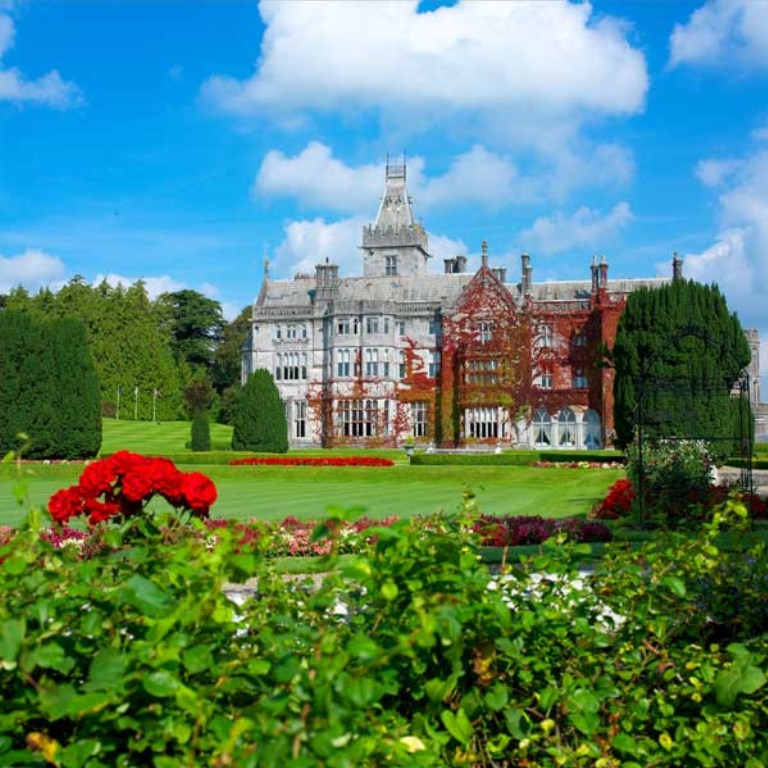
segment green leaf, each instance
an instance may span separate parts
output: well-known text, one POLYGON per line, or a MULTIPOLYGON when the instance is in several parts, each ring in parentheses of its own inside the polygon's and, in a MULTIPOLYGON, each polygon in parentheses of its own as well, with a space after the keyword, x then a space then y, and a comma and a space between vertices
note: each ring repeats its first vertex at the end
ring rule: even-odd
POLYGON ((145 690, 151 695, 157 697, 169 697, 175 695, 181 684, 177 677, 165 670, 157 670, 142 679, 142 684, 145 690))
POLYGON ((611 745, 618 751, 626 754, 637 755, 637 741, 627 733, 621 732, 611 740, 611 745))
POLYGON ((197 645, 185 650, 182 655, 183 662, 186 669, 189 674, 193 675, 210 668, 213 666, 213 659, 210 648, 204 645, 197 645))
POLYGON ((444 710, 441 714, 441 719, 446 728, 453 738, 460 742, 463 746, 467 747, 470 745, 473 735, 473 728, 464 710, 460 708, 455 714, 449 710, 444 710))
POLYGON ((123 689, 123 680, 128 664, 127 658, 117 650, 110 648, 106 648, 97 652, 93 659, 90 667, 88 679, 82 689, 86 691, 110 691, 123 689))
POLYGON ((26 629, 25 619, 20 619, 8 619, 3 622, 2 629, 0 633, 0 668, 8 670, 16 668, 16 661, 24 640, 26 629))
POLYGON ((740 693, 754 693, 767 682, 764 674, 758 667, 738 665, 728 669, 723 669, 717 674, 714 685, 718 704, 727 707, 732 705, 740 693))
POLYGON ((493 711, 500 711, 508 704, 508 694, 506 686, 499 682, 495 682, 484 696, 484 700, 487 706, 493 711))
POLYGON ((389 580, 384 582, 381 587, 381 593, 385 600, 390 601, 394 600, 397 596, 399 591, 397 585, 393 581, 389 580))
POLYGON ((170 597, 150 580, 138 575, 134 575, 126 583, 120 592, 124 601, 151 617, 158 617, 167 611, 171 605, 170 597))
POLYGON ((679 598, 683 598, 687 595, 687 590, 684 582, 679 577, 673 576, 668 576, 663 579, 662 583, 679 598))

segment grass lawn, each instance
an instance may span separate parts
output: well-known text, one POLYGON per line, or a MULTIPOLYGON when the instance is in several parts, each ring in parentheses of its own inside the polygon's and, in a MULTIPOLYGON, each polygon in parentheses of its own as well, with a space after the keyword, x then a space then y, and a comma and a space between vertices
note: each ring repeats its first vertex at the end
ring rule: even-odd
MULTIPOLYGON (((465 487, 475 492, 480 511, 491 514, 534 515, 560 517, 584 514, 604 495, 611 484, 625 473, 621 470, 597 470, 523 467, 435 467, 411 466, 403 463, 391 468, 239 467, 208 465, 182 468, 201 471, 213 479, 218 488, 219 499, 211 511, 213 516, 225 518, 279 520, 290 514, 305 519, 322 515, 328 506, 361 507, 371 516, 379 518, 394 514, 403 517, 458 509, 465 487)), ((26 464, 21 467, 29 500, 42 507, 53 492, 77 481, 82 466, 26 464)), ((16 466, 0 465, 0 525, 14 525, 24 518, 26 506, 16 503, 12 489, 18 480, 16 466)))
MULTIPOLYGON (((103 423, 102 453, 113 453, 122 449, 153 455, 159 455, 184 452, 186 443, 191 439, 191 427, 188 421, 154 423, 145 421, 105 419, 103 423)), ((220 424, 210 424, 213 447, 228 448, 231 442, 232 427, 220 424)))

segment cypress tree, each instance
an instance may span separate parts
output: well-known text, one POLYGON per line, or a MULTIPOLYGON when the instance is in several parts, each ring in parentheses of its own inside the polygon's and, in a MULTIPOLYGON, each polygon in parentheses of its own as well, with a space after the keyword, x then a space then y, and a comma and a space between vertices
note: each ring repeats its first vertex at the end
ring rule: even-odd
POLYGON ((198 411, 193 417, 191 425, 191 450, 195 452, 211 451, 211 446, 210 427, 207 415, 204 411, 198 411))
POLYGON ((271 375, 267 370, 259 369, 250 376, 239 394, 234 414, 232 446, 234 450, 245 450, 263 452, 285 453, 288 449, 287 424, 284 405, 271 375))
POLYGON ((648 437, 698 438, 708 440, 716 455, 730 451, 729 439, 733 437, 734 409, 730 393, 735 383, 750 361, 750 350, 737 316, 729 311, 724 298, 717 287, 704 285, 691 281, 676 280, 665 286, 631 292, 619 323, 613 351, 616 444, 623 449, 633 441, 639 416, 643 421, 643 434, 648 437))
POLYGON ((25 433, 30 441, 24 452, 31 458, 84 458, 96 455, 101 445, 101 423, 99 386, 82 323, 73 319, 37 321, 27 312, 5 311, 0 314, 0 447, 3 452, 19 448, 16 434, 25 433))

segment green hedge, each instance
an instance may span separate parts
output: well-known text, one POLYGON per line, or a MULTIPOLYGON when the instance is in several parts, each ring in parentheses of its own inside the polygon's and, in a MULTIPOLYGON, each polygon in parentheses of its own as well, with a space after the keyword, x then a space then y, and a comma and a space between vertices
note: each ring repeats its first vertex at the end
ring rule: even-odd
POLYGON ((492 453, 414 453, 410 460, 412 465, 442 466, 451 465, 526 466, 538 461, 545 461, 559 463, 586 462, 605 462, 609 461, 625 463, 625 454, 613 451, 581 451, 575 452, 553 451, 515 450, 498 454, 492 453))

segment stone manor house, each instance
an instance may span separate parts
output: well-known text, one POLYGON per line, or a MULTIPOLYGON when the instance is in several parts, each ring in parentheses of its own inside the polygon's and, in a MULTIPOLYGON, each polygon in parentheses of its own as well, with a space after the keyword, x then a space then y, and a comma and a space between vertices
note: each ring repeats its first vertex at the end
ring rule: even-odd
MULTIPOLYGON (((586 265, 584 281, 535 283, 530 256, 520 256, 520 280, 509 283, 505 269, 490 266, 485 242, 480 269, 473 274, 466 271, 466 256, 445 259, 442 274, 431 272, 427 233, 414 219, 406 186, 406 165, 387 161, 384 192, 374 224, 362 228, 362 277, 341 277, 333 263, 318 264, 314 275, 298 274, 291 280, 271 280, 267 271, 253 310, 251 330, 243 351, 242 380, 259 367, 271 372, 286 406, 291 446, 400 445, 409 440, 441 448, 479 444, 504 447, 595 448, 610 445, 613 425, 612 371, 600 365, 600 348, 612 345, 627 294, 641 286, 656 286, 682 277, 682 260, 674 255, 670 278, 611 279, 605 256, 586 265)), ((757 331, 746 332, 754 353, 751 374, 757 383, 757 331)))

